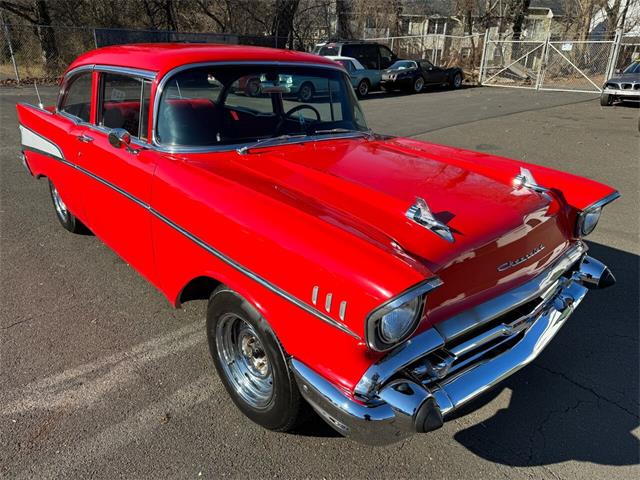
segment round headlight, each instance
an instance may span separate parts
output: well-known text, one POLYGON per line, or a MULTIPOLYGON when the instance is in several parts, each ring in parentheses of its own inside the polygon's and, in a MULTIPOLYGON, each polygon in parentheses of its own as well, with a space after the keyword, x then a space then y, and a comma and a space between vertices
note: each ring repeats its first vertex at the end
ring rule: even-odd
POLYGON ((585 236, 590 234, 595 228, 599 220, 601 212, 601 208, 591 210, 587 211, 580 214, 579 223, 579 232, 581 236, 585 236))
POLYGON ((388 344, 397 343, 411 332, 415 326, 416 321, 421 309, 421 303, 422 299, 417 297, 412 300, 390 311, 381 317, 379 323, 379 333, 382 341, 388 344))

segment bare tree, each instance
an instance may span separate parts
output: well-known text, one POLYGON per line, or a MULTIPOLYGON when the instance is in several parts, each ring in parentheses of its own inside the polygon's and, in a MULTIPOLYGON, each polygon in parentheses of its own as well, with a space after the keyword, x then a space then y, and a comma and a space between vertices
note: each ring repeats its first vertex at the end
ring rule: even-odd
POLYGON ((271 33, 274 37, 276 48, 282 48, 288 46, 289 48, 293 48, 293 24, 295 15, 296 15, 300 0, 276 0, 275 5, 275 14, 273 18, 271 33))

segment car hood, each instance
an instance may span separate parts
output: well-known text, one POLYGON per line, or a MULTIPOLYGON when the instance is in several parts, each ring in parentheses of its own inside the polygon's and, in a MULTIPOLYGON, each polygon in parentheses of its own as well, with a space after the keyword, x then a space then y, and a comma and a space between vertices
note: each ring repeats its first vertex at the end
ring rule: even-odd
POLYGON ((567 245, 556 203, 548 197, 524 189, 516 190, 510 185, 424 152, 410 150, 402 139, 388 140, 343 139, 255 149, 244 155, 238 154, 233 162, 242 172, 236 172, 237 177, 245 186, 260 185, 264 192, 315 217, 368 240, 388 254, 394 255, 416 268, 439 275, 446 285, 434 292, 434 305, 452 308, 471 297, 487 295, 490 291, 503 290, 526 277, 530 278, 561 252, 567 245), (450 243, 406 217, 407 210, 417 198, 424 198, 437 219, 447 224, 453 233, 456 242, 450 243), (539 252, 512 268, 498 271, 498 267, 526 256, 535 250, 539 252))
POLYGON ((623 74, 617 75, 609 79, 608 82, 640 82, 640 73, 625 73, 627 74, 623 74))

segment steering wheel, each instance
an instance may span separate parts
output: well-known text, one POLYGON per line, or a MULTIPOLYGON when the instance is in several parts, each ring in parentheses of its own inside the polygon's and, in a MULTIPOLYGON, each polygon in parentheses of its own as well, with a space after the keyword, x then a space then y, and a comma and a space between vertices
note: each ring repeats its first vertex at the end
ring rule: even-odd
POLYGON ((292 108, 286 112, 284 114, 281 118, 276 127, 276 132, 281 132, 285 125, 285 121, 291 117, 295 113, 301 110, 306 109, 312 110, 316 116, 316 120, 309 120, 313 122, 317 122, 321 121, 321 116, 318 110, 312 106, 306 104, 302 104, 292 108))
POLYGON ((321 121, 321 116, 318 110, 312 106, 307 104, 303 104, 296 106, 287 111, 284 116, 285 118, 289 118, 295 113, 304 109, 308 109, 314 112, 314 113, 316 117, 316 121, 321 121))

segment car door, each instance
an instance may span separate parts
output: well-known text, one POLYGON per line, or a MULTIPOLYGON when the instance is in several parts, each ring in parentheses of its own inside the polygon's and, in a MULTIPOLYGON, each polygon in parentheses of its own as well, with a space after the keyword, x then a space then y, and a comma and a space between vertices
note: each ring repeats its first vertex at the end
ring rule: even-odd
POLYGON ((446 82, 446 72, 441 67, 435 66, 427 60, 420 61, 420 67, 423 73, 423 75, 427 84, 440 84, 446 82))
POLYGON ((144 148, 147 137, 151 82, 142 78, 110 72, 99 72, 95 124, 87 127, 84 132, 77 162, 92 178, 85 190, 88 227, 124 259, 153 282, 154 272, 151 236, 150 203, 152 178, 155 166, 154 153, 144 148), (124 129, 131 135, 132 141, 130 145, 113 146, 108 135, 116 129, 124 129))

